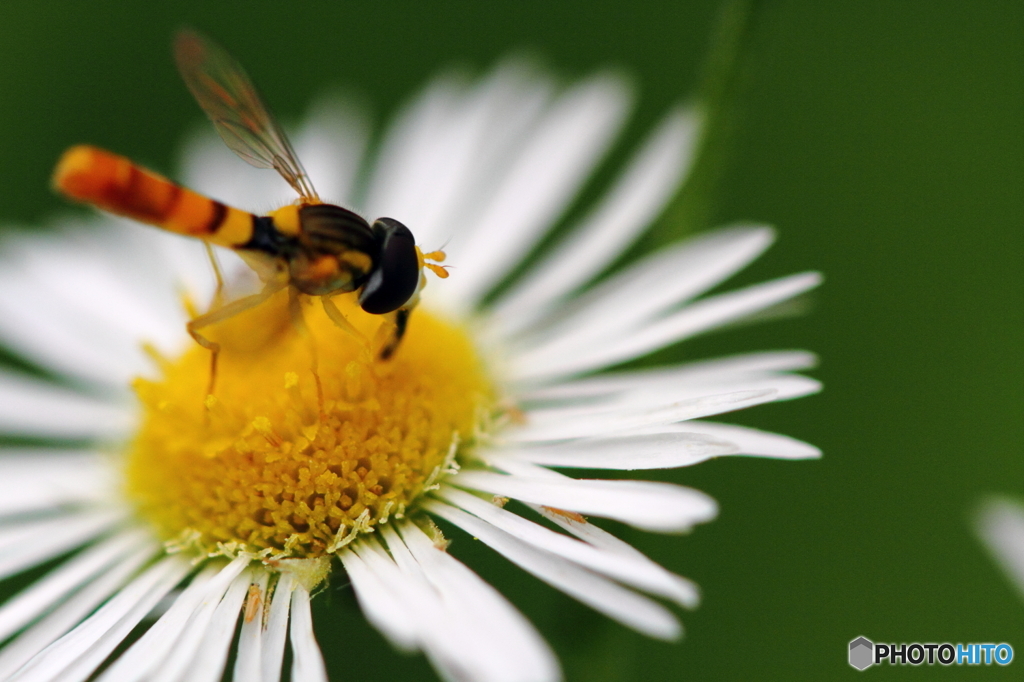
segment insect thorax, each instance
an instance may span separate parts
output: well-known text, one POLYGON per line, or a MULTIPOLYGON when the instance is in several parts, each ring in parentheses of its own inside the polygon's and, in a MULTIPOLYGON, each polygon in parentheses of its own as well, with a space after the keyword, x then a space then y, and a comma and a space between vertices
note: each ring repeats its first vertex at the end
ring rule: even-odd
POLYGON ((317 295, 354 291, 363 285, 377 261, 380 247, 370 227, 364 219, 349 210, 330 204, 313 204, 301 206, 290 206, 254 220, 253 238, 242 249, 261 251, 281 259, 287 264, 290 283, 303 293, 317 295))

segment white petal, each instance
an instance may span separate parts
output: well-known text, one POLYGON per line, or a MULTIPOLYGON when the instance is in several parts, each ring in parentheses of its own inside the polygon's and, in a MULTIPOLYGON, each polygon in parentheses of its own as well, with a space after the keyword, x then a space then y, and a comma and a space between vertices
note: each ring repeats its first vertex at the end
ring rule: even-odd
POLYGON ((518 343, 522 351, 532 354, 547 354, 610 336, 616 338, 630 332, 720 283, 761 255, 774 240, 774 230, 764 225, 739 225, 698 235, 650 254, 600 283, 557 310, 547 326, 541 327, 518 343))
POLYGON ((699 421, 689 421, 673 426, 682 432, 700 434, 733 443, 737 448, 737 454, 741 455, 771 457, 783 459, 802 459, 819 458, 822 452, 814 446, 790 437, 741 426, 699 421))
MULTIPOLYGON (((430 141, 434 151, 422 160, 424 173, 415 180, 415 199, 406 199, 405 212, 397 213, 389 207, 383 213, 399 217, 411 227, 419 243, 435 248, 452 237, 452 227, 463 222, 464 215, 473 212, 482 198, 489 196, 514 155, 526 130, 532 126, 550 100, 553 88, 549 80, 538 76, 530 65, 514 58, 499 64, 491 74, 462 96, 446 117, 435 125, 430 141)), ((410 156, 415 160, 417 147, 413 146, 410 156)), ((468 234, 460 231, 460 239, 468 234)))
MULTIPOLYGON (((239 681, 258 682, 263 681, 262 654, 264 611, 270 596, 268 591, 269 571, 260 571, 251 588, 249 599, 254 599, 253 594, 258 595, 255 608, 247 601, 245 605, 232 678, 239 681)), ((267 682, 278 682, 278 676, 267 682)))
POLYGON ((524 426, 509 430, 501 436, 507 443, 522 443, 602 436, 633 431, 641 428, 673 423, 737 410, 773 401, 778 397, 777 391, 770 389, 712 395, 650 407, 644 406, 635 409, 628 403, 603 410, 599 408, 574 412, 554 410, 538 410, 527 413, 528 422, 524 426))
MULTIPOLYGON (((120 247, 116 252, 97 259, 91 258, 95 253, 81 254, 71 250, 61 258, 53 254, 41 255, 38 249, 25 250, 22 262, 22 275, 38 293, 29 299, 38 306, 45 299, 47 306, 59 304, 65 314, 80 313, 83 320, 87 318, 89 326, 96 325, 118 343, 139 353, 138 339, 162 340, 170 330, 166 315, 173 312, 176 323, 183 317, 182 307, 169 291, 160 292, 174 282, 174 274, 153 258, 146 270, 126 269, 125 260, 145 259, 144 249, 161 246, 159 234, 137 225, 122 228, 111 224, 100 228, 106 234, 99 237, 106 245, 120 247), (138 234, 127 240, 123 238, 127 230, 140 230, 138 234), (62 275, 58 280, 52 277, 56 269, 62 275), (118 238, 116 242, 110 239, 115 233, 118 238)), ((78 244, 80 237, 73 240, 72 244, 78 244)))
POLYGON ((806 351, 773 351, 738 355, 673 365, 606 373, 534 388, 519 394, 521 401, 549 401, 591 397, 629 390, 642 390, 667 384, 674 386, 704 386, 725 383, 731 383, 751 377, 758 377, 813 368, 817 365, 817 356, 806 351))
POLYGON ((629 97, 627 87, 618 77, 599 75, 585 80, 561 95, 522 144, 520 152, 487 205, 475 216, 464 216, 466 222, 459 222, 460 236, 472 225, 472 233, 450 245, 450 261, 457 269, 445 288, 445 294, 466 306, 472 306, 508 273, 565 210, 621 128, 628 109, 629 97))
POLYGON ((67 483, 64 479, 58 477, 64 471, 69 478, 76 478, 82 476, 93 478, 100 469, 107 468, 106 461, 94 450, 71 450, 43 447, 0 447, 0 489, 5 495, 15 487, 28 483, 35 477, 40 477, 59 484, 67 483))
POLYGON ((156 545, 139 549, 113 566, 62 603, 50 613, 19 635, 0 650, 0 679, 7 680, 10 675, 30 659, 77 625, 101 603, 124 586, 135 572, 160 550, 156 545))
POLYGON ((181 615, 187 615, 188 619, 184 627, 179 630, 181 634, 174 640, 173 645, 167 648, 167 653, 162 662, 153 669, 152 680, 160 682, 176 682, 180 680, 189 679, 186 673, 191 667, 209 632, 218 607, 236 584, 237 577, 250 561, 247 557, 242 556, 234 560, 206 584, 205 588, 183 605, 176 619, 168 625, 168 629, 178 629, 181 615))
POLYGON ((389 524, 381 530, 388 542, 390 554, 372 537, 358 541, 353 549, 394 598, 393 603, 405 613, 405 619, 415 630, 415 638, 441 676, 447 680, 505 681, 558 679, 557 665, 546 646, 529 624, 502 598, 468 569, 446 555, 439 567, 428 553, 437 551, 421 531, 410 526, 403 541, 389 524), (425 542, 425 547, 418 547, 415 556, 406 543, 418 545, 425 542))
POLYGON ((679 638, 682 628, 676 619, 668 610, 656 603, 557 556, 543 552, 494 527, 451 506, 436 503, 431 510, 479 539, 525 570, 547 583, 611 618, 651 637, 669 640, 679 638))
POLYGON ((405 568, 400 568, 395 559, 373 538, 368 537, 354 543, 351 552, 357 555, 374 581, 379 583, 380 593, 368 598, 369 592, 359 593, 368 583, 365 577, 358 583, 353 580, 361 605, 371 605, 371 609, 365 612, 369 620, 393 642, 402 642, 401 648, 407 650, 422 649, 444 680, 479 679, 483 676, 472 670, 475 652, 466 646, 464 630, 443 605, 439 594, 428 582, 415 561, 403 561, 405 568), (381 599, 380 594, 388 594, 386 599, 381 599))
POLYGON ((94 579, 98 574, 133 553, 138 553, 143 545, 153 542, 145 535, 137 531, 126 531, 84 550, 32 584, 0 606, 0 641, 4 640, 47 611, 63 599, 94 579))
POLYGON ((123 435, 132 426, 133 412, 125 405, 119 405, 30 377, 0 370, 0 430, 9 435, 94 439, 123 435))
POLYGON ((327 676, 323 657, 314 635, 309 601, 310 597, 308 591, 299 585, 292 593, 292 610, 290 634, 293 656, 291 679, 304 682, 327 682, 327 676))
MULTIPOLYGON (((429 581, 439 592, 443 605, 453 617, 467 628, 464 632, 472 638, 462 644, 470 649, 481 674, 480 680, 510 681, 557 680, 560 676, 557 661, 544 641, 529 622, 499 593, 469 569, 442 550, 437 549, 428 537, 415 525, 408 523, 399 526, 404 543, 429 581)), ((393 553, 401 545, 393 528, 385 527, 382 531, 393 553)))
POLYGON ((292 593, 297 586, 291 573, 286 572, 281 574, 275 587, 261 647, 262 653, 262 676, 263 682, 278 682, 281 678, 284 650, 287 637, 287 631, 292 593))
POLYGON ((718 514, 715 501, 700 491, 662 482, 623 480, 574 479, 509 459, 491 457, 488 462, 502 469, 515 471, 514 476, 482 471, 462 471, 450 481, 455 485, 555 508, 613 519, 646 530, 657 532, 686 532, 696 524, 710 521, 718 514))
POLYGON ((549 311, 553 305, 597 275, 626 249, 659 214, 675 192, 691 163, 699 126, 698 115, 691 109, 674 109, 650 136, 597 206, 503 297, 491 306, 490 313, 505 335, 522 330, 549 311))
MULTIPOLYGON (((313 102, 301 128, 289 131, 297 156, 305 167, 314 186, 324 200, 343 203, 351 200, 352 184, 368 140, 369 126, 364 113, 337 97, 313 102)), ((261 214, 295 200, 295 192, 278 174, 266 169, 252 167, 234 155, 205 122, 187 140, 180 157, 184 184, 205 194, 240 209, 261 214)))
POLYGON ((189 672, 185 678, 191 682, 214 682, 220 679, 225 668, 227 659, 243 603, 247 595, 253 576, 251 571, 247 569, 234 579, 224 596, 215 609, 209 625, 206 630, 201 646, 194 658, 189 672))
MULTIPOLYGON (((183 146, 179 164, 182 169, 183 184, 207 196, 245 211, 263 213, 294 200, 295 192, 280 175, 270 170, 252 167, 232 153, 204 120, 186 140, 183 146)), ((317 178, 312 178, 315 187, 317 178)))
POLYGON ((152 365, 142 350, 141 341, 149 341, 165 352, 179 349, 184 343, 183 325, 186 321, 178 284, 183 282, 177 261, 168 257, 186 239, 118 219, 94 219, 48 236, 3 240, 4 257, 0 264, 0 335, 11 347, 41 365, 96 384, 122 391, 129 378, 152 365))
MULTIPOLYGON (((820 284, 821 276, 817 273, 802 273, 704 299, 650 323, 612 339, 597 336, 587 339, 580 339, 578 345, 571 347, 552 344, 546 348, 517 357, 514 376, 521 381, 534 382, 591 371, 639 357, 666 346, 742 318, 798 295, 820 284)), ((608 319, 609 324, 615 320, 611 315, 608 319)))
POLYGON ((3 528, 0 532, 0 578, 12 575, 84 544, 93 538, 109 529, 124 519, 124 511, 102 509, 94 511, 78 511, 68 514, 31 522, 21 522, 17 526, 3 528))
POLYGON ((995 498, 987 502, 980 511, 977 517, 977 532, 998 563, 1023 596, 1024 594, 1024 506, 1005 498, 995 498))
POLYGON ((408 652, 418 650, 419 642, 417 629, 407 614, 407 610, 387 587, 378 573, 373 570, 355 551, 342 552, 339 556, 351 581, 360 607, 366 618, 377 630, 381 632, 396 649, 408 652))
MULTIPOLYGON (((651 561, 634 547, 608 532, 582 518, 564 514, 559 511, 536 505, 528 505, 539 514, 591 545, 604 551, 632 558, 639 561, 651 561)), ((674 574, 668 574, 679 583, 676 591, 686 595, 686 601, 680 604, 688 608, 696 608, 700 601, 699 589, 693 582, 674 574)))
POLYGON ((384 135, 370 178, 365 205, 368 215, 377 216, 396 216, 403 221, 414 215, 422 199, 422 184, 429 181, 440 159, 444 158, 443 142, 447 141, 449 132, 448 124, 456 116, 464 96, 465 85, 457 74, 448 73, 436 78, 412 101, 399 112, 384 135))
POLYGON ((517 447, 505 448, 497 452, 503 457, 554 467, 627 470, 660 469, 688 466, 714 457, 739 453, 739 448, 727 439, 695 433, 660 433, 599 438, 586 438, 555 443, 524 445, 517 447))
POLYGON ((114 485, 112 468, 98 453, 86 451, 70 451, 42 448, 0 448, 0 515, 42 510, 61 505, 108 499, 114 485))
MULTIPOLYGON (((170 606, 139 640, 113 662, 98 679, 102 682, 135 682, 145 679, 151 672, 160 667, 178 640, 196 609, 210 589, 210 585, 220 571, 212 566, 208 566, 192 577, 188 585, 177 597, 170 606)), ((222 595, 225 588, 223 583, 220 589, 222 595)))
MULTIPOLYGON (((693 587, 688 581, 672 574, 638 552, 630 556, 602 550, 594 546, 555 532, 462 491, 444 485, 437 494, 453 505, 471 513, 486 522, 539 550, 546 551, 636 588, 671 599, 684 606, 692 606, 695 598, 693 587)), ((423 507, 429 511, 439 503, 432 500, 426 500, 423 507)))
MULTIPOLYGON (((101 288, 82 273, 71 273, 83 277, 82 285, 57 268, 38 268, 31 260, 25 261, 10 252, 11 246, 5 241, 5 257, 0 264, 0 338, 4 345, 41 365, 69 375, 107 385, 111 376, 126 377, 126 358, 142 356, 132 341, 119 336, 116 331, 102 324, 91 313, 106 299, 107 288, 101 288), (91 309, 83 310, 65 295, 47 291, 44 282, 53 280, 69 290, 73 289, 94 300, 91 309), (68 281, 76 281, 75 286, 68 286, 68 281)), ((35 256, 45 255, 57 261, 57 254, 44 247, 36 249, 35 256)), ((33 255, 31 251, 26 249, 26 259, 33 255)))
MULTIPOLYGON (((164 345, 158 345, 161 350, 169 356, 174 356, 193 342, 183 331, 188 318, 182 297, 186 296, 200 308, 212 301, 217 282, 206 249, 199 240, 158 230, 151 230, 154 246, 167 262, 167 268, 172 274, 173 287, 168 291, 165 284, 161 292, 164 296, 173 295, 168 307, 168 323, 172 325, 171 334, 164 345)), ((251 269, 230 249, 215 247, 214 252, 229 288, 242 274, 252 274, 251 269)), ((136 224, 131 226, 136 230, 140 229, 136 224)))
POLYGON ((327 201, 344 205, 350 205, 354 199, 354 184, 368 144, 371 131, 371 125, 365 112, 340 96, 333 96, 313 103, 302 127, 293 138, 296 151, 320 196, 327 201))
MULTIPOLYGON (((630 389, 594 396, 581 400, 525 408, 524 413, 527 426, 534 430, 553 425, 563 430, 571 423, 610 419, 629 418, 642 414, 651 416, 644 421, 654 420, 656 415, 674 411, 673 406, 708 400, 719 401, 715 396, 764 396, 772 401, 794 399, 819 392, 823 386, 817 380, 797 375, 766 375, 726 378, 709 383, 660 381, 652 377, 636 382, 636 386, 630 389)), ((599 425, 596 432, 603 429, 599 425)))
POLYGON ((180 557, 168 557, 155 564, 125 586, 109 601, 82 623, 35 656, 11 678, 12 682, 59 680, 63 682, 73 682, 87 679, 93 672, 145 616, 191 569, 190 565, 180 557))

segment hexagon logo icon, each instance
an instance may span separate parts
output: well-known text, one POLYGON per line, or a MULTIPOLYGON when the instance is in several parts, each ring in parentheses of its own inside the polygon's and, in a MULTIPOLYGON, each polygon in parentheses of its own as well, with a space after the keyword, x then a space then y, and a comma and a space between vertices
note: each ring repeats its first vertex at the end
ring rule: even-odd
POLYGON ((873 665, 873 650, 874 646, 873 642, 861 636, 849 643, 849 664, 853 667, 859 670, 863 670, 873 665))

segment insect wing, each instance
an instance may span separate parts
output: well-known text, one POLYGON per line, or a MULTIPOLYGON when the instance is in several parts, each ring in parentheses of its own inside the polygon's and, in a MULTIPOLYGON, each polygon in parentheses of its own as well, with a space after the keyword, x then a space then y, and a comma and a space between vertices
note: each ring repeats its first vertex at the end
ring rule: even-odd
POLYGON ((282 129, 263 104, 256 89, 240 64, 223 49, 211 41, 190 31, 182 31, 176 35, 174 50, 177 66, 186 84, 201 107, 213 123, 218 133, 230 149, 251 165, 262 168, 274 168, 305 199, 318 200, 316 192, 282 129))

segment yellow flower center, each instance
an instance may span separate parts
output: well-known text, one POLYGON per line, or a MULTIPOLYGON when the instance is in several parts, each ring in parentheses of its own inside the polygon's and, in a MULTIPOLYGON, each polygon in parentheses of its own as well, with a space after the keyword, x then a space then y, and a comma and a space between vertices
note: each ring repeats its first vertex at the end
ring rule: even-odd
MULTIPOLYGON (((412 314, 404 341, 392 360, 376 361, 365 341, 331 323, 317 299, 304 299, 303 312, 310 333, 304 336, 288 314, 287 291, 270 301, 203 332, 222 345, 213 396, 205 397, 210 373, 210 353, 196 345, 175 360, 162 360, 159 380, 137 379, 134 385, 143 409, 141 426, 127 450, 126 484, 129 497, 167 540, 182 543, 199 552, 231 550, 301 558, 322 557, 339 550, 361 532, 399 516, 452 466, 457 452, 472 445, 487 422, 495 402, 492 387, 465 331, 419 308, 412 314)), ((348 295, 333 298, 349 321, 367 337, 372 339, 383 318, 363 313, 348 295)))

